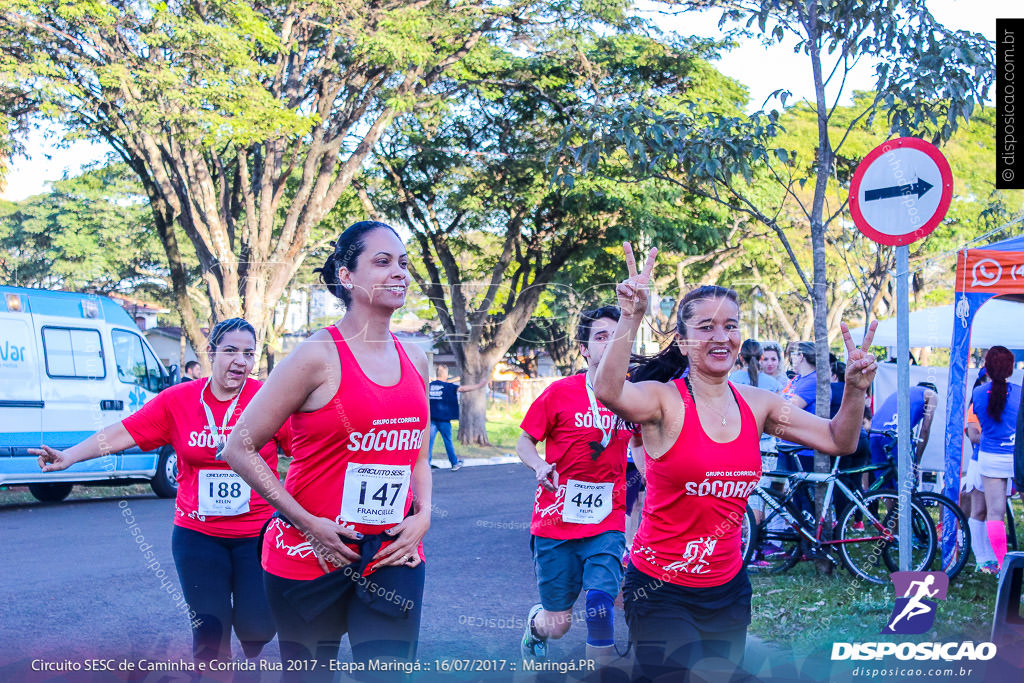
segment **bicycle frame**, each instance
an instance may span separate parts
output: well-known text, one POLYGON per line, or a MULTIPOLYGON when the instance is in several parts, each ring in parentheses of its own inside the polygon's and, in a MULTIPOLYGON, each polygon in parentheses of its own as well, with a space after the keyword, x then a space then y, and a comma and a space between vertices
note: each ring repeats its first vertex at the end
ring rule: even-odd
MULTIPOLYGON (((762 494, 763 489, 759 486, 755 487, 754 492, 776 514, 782 513, 784 504, 791 502, 798 487, 804 485, 827 483, 821 518, 817 519, 812 533, 810 525, 802 518, 797 519, 799 526, 790 523, 791 527, 816 546, 830 547, 848 543, 875 541, 893 542, 896 538, 892 530, 886 528, 878 518, 865 504, 859 491, 855 491, 838 479, 838 459, 830 473, 806 472, 784 473, 786 478, 792 483, 791 489, 780 505, 772 496, 762 494), (834 492, 836 488, 846 495, 849 500, 865 515, 865 522, 869 523, 880 532, 881 536, 867 536, 855 539, 844 539, 822 540, 822 535, 829 512, 834 492)), ((766 473, 766 476, 781 477, 783 473, 766 473)))

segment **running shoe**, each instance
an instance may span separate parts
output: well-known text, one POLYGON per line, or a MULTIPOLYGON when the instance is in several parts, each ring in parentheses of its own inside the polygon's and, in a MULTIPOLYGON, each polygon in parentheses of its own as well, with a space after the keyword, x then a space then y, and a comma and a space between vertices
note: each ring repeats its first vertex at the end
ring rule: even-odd
POLYGON ((864 531, 865 529, 864 525, 862 521, 857 521, 852 524, 852 529, 856 531, 864 531))
POLYGON ((547 646, 546 641, 536 636, 533 629, 533 623, 536 616, 543 609, 541 604, 536 604, 531 609, 528 616, 524 633, 521 645, 521 655, 524 660, 531 659, 546 659, 547 655, 547 646))
POLYGON ((786 550, 780 546, 773 543, 765 542, 761 547, 761 555, 764 557, 773 557, 787 554, 786 550))
POLYGON ((765 559, 761 559, 752 562, 748 565, 754 568, 761 569, 770 569, 773 565, 765 559))
POLYGON ((458 460, 455 464, 450 467, 451 471, 456 471, 460 469, 464 466, 464 461, 462 460, 458 460))
POLYGON ((999 574, 999 564, 995 561, 988 561, 981 564, 977 569, 977 571, 984 574, 988 574, 995 575, 999 574))

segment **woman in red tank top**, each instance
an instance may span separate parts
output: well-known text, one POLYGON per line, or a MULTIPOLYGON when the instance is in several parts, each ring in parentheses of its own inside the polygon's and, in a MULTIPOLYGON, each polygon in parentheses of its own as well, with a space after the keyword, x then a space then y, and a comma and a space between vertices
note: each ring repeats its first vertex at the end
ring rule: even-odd
POLYGON ((855 348, 845 324, 842 328, 849 356, 843 405, 831 422, 792 408, 783 398, 764 389, 728 383, 741 344, 738 297, 733 290, 708 285, 689 292, 679 303, 676 338, 669 347, 643 364, 626 380, 630 351, 648 303, 648 288, 657 250, 652 249, 643 271, 638 273, 629 243, 624 246, 629 277, 616 288, 621 315, 615 334, 598 371, 595 388, 598 399, 625 420, 641 426, 644 445, 647 492, 641 524, 635 536, 623 588, 626 619, 635 648, 639 680, 686 680, 697 662, 713 676, 739 674, 750 616, 751 587, 740 558, 740 524, 748 497, 761 475, 759 439, 763 431, 835 455, 856 451, 865 396, 876 369, 875 358, 867 353, 874 327, 866 334, 863 349, 855 348))
POLYGON ((283 659, 306 663, 297 671, 285 671, 285 680, 332 680, 341 637, 348 632, 353 661, 400 667, 415 659, 424 576, 421 541, 431 522, 431 477, 424 434, 428 427, 427 360, 421 349, 403 347, 389 330, 392 314, 404 304, 409 283, 408 256, 399 235, 387 224, 365 220, 346 229, 335 245, 335 251, 320 271, 325 284, 347 305, 344 318, 301 343, 271 374, 262 390, 240 418, 224 453, 231 466, 279 511, 265 529, 262 558, 267 594, 278 630, 283 659), (283 486, 253 453, 250 447, 291 417, 293 460, 283 486))

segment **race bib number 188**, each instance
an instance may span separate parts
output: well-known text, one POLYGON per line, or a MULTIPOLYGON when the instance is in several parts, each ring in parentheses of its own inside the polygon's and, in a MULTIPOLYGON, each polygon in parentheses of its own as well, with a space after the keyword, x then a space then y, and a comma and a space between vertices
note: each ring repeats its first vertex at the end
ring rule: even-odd
POLYGON ((249 506, 251 494, 251 487, 235 472, 225 469, 208 470, 199 471, 198 488, 198 511, 200 515, 209 516, 231 516, 249 512, 249 506))
POLYGON ((563 521, 580 524, 597 524, 603 521, 612 510, 612 503, 613 483, 599 483, 578 481, 571 479, 567 481, 563 509, 563 521))
POLYGON ((346 522, 379 525, 400 523, 404 517, 405 504, 409 489, 411 466, 404 466, 348 463, 346 472, 343 493, 341 516, 346 522))

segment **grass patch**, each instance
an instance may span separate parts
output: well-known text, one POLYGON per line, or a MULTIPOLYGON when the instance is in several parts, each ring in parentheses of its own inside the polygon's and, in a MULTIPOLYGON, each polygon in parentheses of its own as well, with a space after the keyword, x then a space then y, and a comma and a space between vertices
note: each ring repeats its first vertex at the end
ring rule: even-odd
MULTIPOLYGON (((492 401, 488 404, 486 425, 490 447, 459 444, 457 438, 458 421, 453 421, 453 437, 457 453, 462 458, 487 458, 504 455, 514 454, 516 442, 522 432, 520 425, 525 412, 517 405, 512 405, 501 402, 492 401)), ((434 449, 434 456, 444 458, 444 447, 439 435, 435 440, 434 449)))
MULTIPOLYGON (((893 585, 879 586, 853 578, 844 568, 837 568, 831 576, 818 575, 812 562, 802 562, 787 573, 773 576, 750 575, 753 591, 751 632, 768 641, 790 648, 798 655, 817 655, 831 651, 832 642, 885 641, 902 642, 907 636, 879 634, 892 613, 895 597, 893 585)), ((946 600, 939 601, 933 629, 920 637, 922 641, 985 641, 989 639, 997 586, 997 576, 976 573, 970 563, 950 585, 946 600)))
MULTIPOLYGON (((96 485, 76 484, 65 501, 113 498, 119 499, 130 496, 149 495, 156 497, 149 483, 139 483, 127 485, 96 485)), ((0 490, 0 506, 33 503, 39 503, 29 491, 28 486, 2 486, 0 490)))

